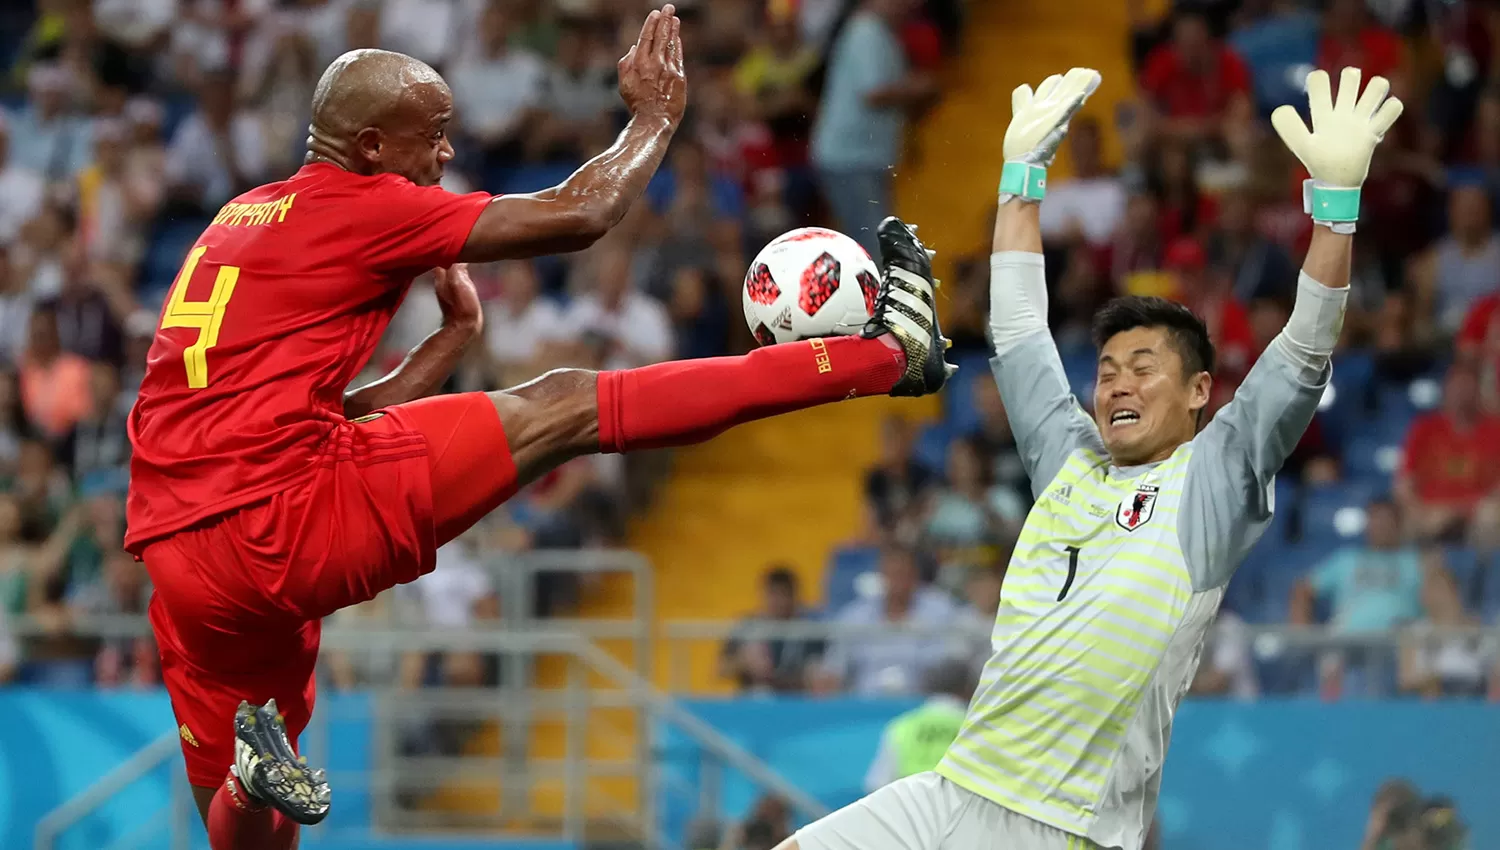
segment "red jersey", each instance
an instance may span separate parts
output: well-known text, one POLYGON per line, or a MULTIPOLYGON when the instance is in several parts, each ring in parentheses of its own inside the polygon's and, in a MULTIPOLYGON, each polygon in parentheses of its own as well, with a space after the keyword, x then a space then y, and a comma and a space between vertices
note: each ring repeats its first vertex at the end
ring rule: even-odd
POLYGON ((1459 429, 1445 413, 1438 411, 1418 418, 1408 432, 1403 451, 1403 472, 1411 481, 1417 496, 1424 503, 1470 509, 1481 499, 1493 492, 1500 477, 1500 417, 1482 414, 1471 428, 1459 429))
POLYGON ((190 251, 164 305, 140 392, 127 424, 133 447, 125 548, 138 555, 147 542, 274 494, 318 465, 333 447, 324 440, 343 418, 343 394, 368 359, 416 275, 454 263, 473 226, 492 196, 482 193, 458 196, 436 187, 420 187, 396 175, 360 176, 321 162, 305 166, 288 180, 251 190, 223 207, 190 251))
POLYGON ((1210 117, 1222 112, 1236 95, 1247 95, 1251 88, 1250 72, 1242 59, 1228 47, 1218 46, 1209 73, 1201 77, 1189 73, 1184 60, 1170 43, 1154 49, 1148 57, 1140 79, 1140 86, 1168 117, 1210 117))

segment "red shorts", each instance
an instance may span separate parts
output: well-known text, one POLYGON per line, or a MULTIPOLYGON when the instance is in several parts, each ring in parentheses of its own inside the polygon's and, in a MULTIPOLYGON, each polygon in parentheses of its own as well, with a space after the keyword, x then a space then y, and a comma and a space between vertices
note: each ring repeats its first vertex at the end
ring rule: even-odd
POLYGON ((242 699, 258 704, 275 697, 294 740, 309 721, 315 698, 314 671, 323 616, 370 599, 394 585, 411 581, 433 569, 436 548, 464 531, 515 492, 516 471, 498 414, 487 395, 473 393, 435 397, 392 408, 337 427, 307 477, 272 497, 149 544, 141 555, 156 589, 148 611, 161 654, 163 679, 173 704, 192 785, 212 787, 222 782, 232 760, 234 712, 242 699))

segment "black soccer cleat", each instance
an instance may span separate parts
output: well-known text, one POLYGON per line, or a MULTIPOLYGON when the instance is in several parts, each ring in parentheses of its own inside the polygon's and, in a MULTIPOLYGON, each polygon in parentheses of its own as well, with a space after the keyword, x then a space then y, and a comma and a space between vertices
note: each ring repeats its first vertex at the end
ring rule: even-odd
POLYGON ((931 254, 917 238, 915 229, 895 217, 888 217, 879 225, 877 233, 881 252, 882 280, 873 315, 861 332, 862 337, 873 338, 889 333, 899 342, 907 357, 906 372, 889 393, 893 396, 922 396, 938 392, 957 368, 944 360, 945 351, 951 343, 941 335, 936 311, 934 292, 937 285, 931 270, 931 254))
POLYGON ((242 788, 255 802, 271 806, 299 824, 311 826, 322 821, 330 810, 331 791, 324 770, 308 768, 305 758, 296 756, 286 731, 285 721, 272 698, 261 708, 242 701, 235 716, 235 758, 232 769, 242 788))

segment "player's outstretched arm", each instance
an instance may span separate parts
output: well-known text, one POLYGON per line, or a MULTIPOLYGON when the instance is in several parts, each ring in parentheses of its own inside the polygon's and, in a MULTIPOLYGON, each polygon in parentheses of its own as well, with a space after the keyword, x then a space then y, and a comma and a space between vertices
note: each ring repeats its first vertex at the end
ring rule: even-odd
POLYGON ((638 41, 619 62, 620 93, 633 117, 611 148, 590 160, 560 185, 534 194, 501 196, 493 200, 477 220, 459 257, 462 262, 485 262, 576 251, 590 246, 617 224, 643 192, 663 160, 670 141, 682 119, 687 96, 679 21, 671 4, 648 15, 638 41))
POLYGON ((1401 101, 1388 97, 1389 83, 1374 76, 1360 93, 1361 71, 1356 68, 1344 68, 1335 100, 1326 71, 1313 71, 1306 82, 1313 128, 1309 129, 1292 106, 1280 106, 1271 118, 1277 133, 1312 175, 1304 186, 1304 206, 1316 226, 1300 277, 1292 316, 1235 394, 1196 439, 1182 509, 1197 516, 1180 524, 1189 561, 1212 565, 1204 578, 1211 587, 1224 582, 1272 515, 1272 481, 1309 426, 1331 376, 1331 357, 1342 329, 1350 276, 1353 234, 1359 211, 1359 195, 1375 147, 1402 112, 1401 101))
POLYGON ((366 415, 380 409, 426 397, 438 390, 462 358, 471 343, 483 331, 482 308, 474 285, 465 265, 458 264, 450 268, 435 270, 435 290, 442 312, 442 325, 414 348, 394 371, 372 383, 346 393, 344 400, 344 415, 351 419, 366 415))
POLYGON ((1047 328, 1048 311, 1038 207, 1045 194, 1045 171, 1067 131, 1068 121, 1099 84, 1101 75, 1090 69, 1074 68, 1065 75, 1049 77, 1034 92, 1025 84, 1013 92, 1013 117, 1004 141, 1006 160, 1000 184, 1000 207, 993 240, 990 323, 995 352, 992 369, 1035 494, 1040 496, 1072 452, 1081 448, 1104 453, 1097 428, 1072 395, 1057 351, 1047 328))

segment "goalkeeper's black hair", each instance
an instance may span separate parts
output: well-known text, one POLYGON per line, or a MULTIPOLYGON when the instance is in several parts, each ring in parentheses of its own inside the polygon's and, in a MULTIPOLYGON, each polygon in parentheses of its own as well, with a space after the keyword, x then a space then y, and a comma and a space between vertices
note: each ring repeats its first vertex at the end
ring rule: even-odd
POLYGON ((1185 380, 1200 372, 1214 373, 1216 353, 1205 323, 1184 305, 1163 298, 1151 296, 1122 296, 1110 300, 1095 316, 1092 329, 1092 341, 1099 351, 1115 335, 1137 328, 1162 328, 1182 361, 1185 380))

